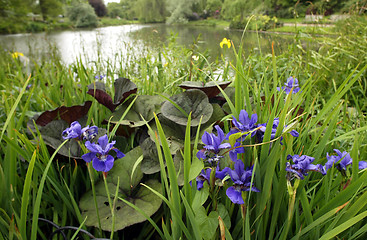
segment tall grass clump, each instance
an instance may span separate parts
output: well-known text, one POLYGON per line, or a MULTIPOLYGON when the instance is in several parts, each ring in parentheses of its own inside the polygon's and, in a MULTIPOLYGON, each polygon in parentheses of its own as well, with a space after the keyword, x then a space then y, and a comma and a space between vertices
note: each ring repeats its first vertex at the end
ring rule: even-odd
MULTIPOLYGON (((339 39, 317 39, 317 49, 307 48, 307 42, 297 36, 287 52, 276 54, 275 46, 270 54, 257 53, 249 56, 244 52, 242 43, 238 46, 226 38, 221 44, 224 58, 210 62, 208 54, 197 51, 196 42, 189 48, 179 47, 174 38, 156 51, 145 49, 141 55, 133 54, 134 46, 126 44, 124 50, 105 60, 100 52, 95 61, 84 62, 82 57, 73 64, 64 65, 57 54, 24 62, 21 54, 0 49, 1 107, 0 168, 0 236, 5 239, 95 238, 128 239, 328 239, 334 238, 359 239, 366 235, 367 196, 365 183, 367 179, 367 164, 365 102, 365 76, 367 65, 363 58, 352 57, 357 53, 363 57, 363 31, 356 30, 353 42, 341 26, 339 39), (226 51, 233 51, 234 59, 225 58, 226 51)), ((359 19, 350 19, 347 25, 354 21, 363 22, 359 19)), ((364 29, 361 23, 356 29, 364 29)))

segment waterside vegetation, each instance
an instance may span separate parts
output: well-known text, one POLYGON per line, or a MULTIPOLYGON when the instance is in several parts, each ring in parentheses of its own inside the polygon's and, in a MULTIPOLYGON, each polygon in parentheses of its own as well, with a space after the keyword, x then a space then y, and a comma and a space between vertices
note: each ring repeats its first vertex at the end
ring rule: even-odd
POLYGON ((222 58, 210 62, 206 52, 199 52, 194 43, 189 50, 172 41, 157 50, 148 50, 141 55, 134 54, 127 49, 117 52, 113 61, 97 59, 91 64, 79 61, 64 66, 55 50, 48 56, 24 62, 24 54, 0 48, 1 110, 0 165, 0 237, 6 239, 73 239, 77 238, 146 239, 327 239, 335 238, 360 239, 367 234, 366 168, 367 152, 366 126, 367 98, 367 77, 366 20, 356 17, 343 22, 336 38, 302 38, 303 34, 297 34, 287 50, 278 54, 263 54, 260 49, 249 56, 244 53, 242 43, 235 45, 227 38, 217 45, 223 52, 222 58), (235 59, 226 58, 228 51, 233 51, 235 59), (317 45, 317 49, 306 47, 317 45))
MULTIPOLYGON (((244 1, 240 0, 192 0, 184 2, 177 0, 136 0, 130 1, 122 0, 118 3, 114 2, 105 5, 102 0, 72 0, 68 1, 52 0, 35 1, 31 0, 24 1, 10 0, 0 5, 0 33, 36 32, 80 28, 93 28, 98 26, 115 25, 120 25, 134 22, 147 23, 185 24, 190 23, 201 25, 212 25, 227 26, 231 28, 244 29, 250 16, 254 16, 248 29, 265 31, 283 26, 283 23, 311 23, 321 27, 324 23, 333 24, 338 21, 344 21, 351 13, 365 17, 366 1, 351 0, 345 1, 329 1, 325 0, 303 1, 284 0, 280 3, 276 1, 264 1, 259 5, 257 0, 244 1)), ((290 28, 279 30, 297 32, 297 30, 290 28)), ((317 31, 318 35, 323 32, 317 31)))

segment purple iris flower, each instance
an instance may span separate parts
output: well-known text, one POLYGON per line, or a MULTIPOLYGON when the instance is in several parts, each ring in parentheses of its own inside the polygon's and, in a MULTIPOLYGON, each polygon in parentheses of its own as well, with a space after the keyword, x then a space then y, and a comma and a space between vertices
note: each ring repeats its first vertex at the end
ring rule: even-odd
POLYGON ((202 137, 202 141, 205 145, 203 149, 198 152, 196 156, 201 159, 204 159, 209 158, 208 162, 212 163, 213 162, 218 162, 220 158, 224 157, 217 154, 221 151, 221 149, 231 148, 231 145, 228 143, 222 143, 225 138, 223 130, 217 125, 215 127, 217 131, 217 136, 213 133, 209 133, 205 131, 202 137), (214 153, 214 157, 210 157, 210 153, 214 153))
POLYGON ((325 165, 325 169, 326 171, 332 167, 335 163, 337 169, 340 171, 344 170, 345 172, 347 166, 353 163, 351 162, 353 161, 350 155, 350 154, 345 151, 343 153, 337 149, 334 149, 334 151, 338 154, 336 155, 329 155, 327 152, 327 157, 326 155, 327 161, 325 165))
POLYGON ((365 161, 359 161, 359 170, 366 169, 367 167, 367 162, 365 161))
POLYGON ((112 143, 108 143, 108 138, 106 134, 98 139, 98 144, 87 141, 85 144, 86 147, 90 152, 82 156, 82 159, 87 162, 91 162, 92 160, 93 168, 97 171, 107 172, 113 167, 114 161, 114 157, 108 154, 110 150, 114 150, 116 152, 117 158, 121 158, 125 156, 125 154, 124 154, 117 149, 112 146, 117 142, 115 141, 110 142, 112 143))
POLYGON ((95 78, 96 79, 102 80, 106 75, 96 75, 95 78))
POLYGON ((298 83, 298 79, 296 78, 290 77, 287 79, 287 83, 284 84, 286 85, 280 88, 278 86, 277 89, 278 91, 285 90, 286 94, 290 94, 292 87, 293 89, 292 93, 294 94, 300 91, 299 85, 298 83))
POLYGON ((244 147, 240 147, 241 145, 241 143, 240 142, 236 142, 233 147, 234 148, 229 151, 229 156, 231 160, 235 162, 238 158, 237 159, 237 154, 242 153, 246 152, 245 151, 244 147))
POLYGON ((225 138, 223 130, 217 125, 215 127, 217 131, 218 136, 217 136, 213 133, 211 134, 207 132, 204 133, 202 137, 202 141, 205 145, 204 148, 208 150, 215 151, 213 152, 217 153, 221 150, 220 149, 230 148, 232 146, 228 143, 222 143, 225 138))
MULTIPOLYGON (((204 187, 203 186, 204 182, 206 181, 210 182, 210 176, 212 169, 210 168, 205 169, 207 170, 203 169, 202 170, 200 174, 196 179, 197 183, 197 190, 199 190, 204 187)), ((215 178, 218 179, 223 180, 226 175, 229 168, 227 167, 226 167, 222 170, 220 170, 219 165, 217 165, 215 174, 215 178)))
POLYGON ((303 177, 308 175, 307 171, 315 171, 319 172, 324 173, 324 170, 322 165, 321 164, 315 165, 311 163, 316 159, 312 157, 305 155, 300 156, 298 155, 287 155, 287 160, 293 159, 292 160, 294 164, 292 165, 288 162, 287 161, 286 166, 287 176, 288 180, 292 180, 295 177, 299 179, 303 179, 305 178, 303 177))
MULTIPOLYGON (((329 155, 327 152, 327 161, 324 167, 324 175, 326 174, 328 169, 332 168, 333 165, 335 165, 337 169, 341 172, 343 176, 347 176, 345 174, 346 168, 347 166, 352 164, 353 161, 349 153, 345 151, 343 152, 339 151, 338 149, 334 149, 334 151, 338 154, 336 155, 329 155)), ((359 161, 358 166, 359 170, 363 170, 363 169, 367 168, 367 162, 365 161, 359 161)))
MULTIPOLYGON (((272 127, 271 132, 271 138, 269 139, 274 139, 275 137, 276 132, 279 125, 279 118, 274 118, 274 119, 273 123, 271 127, 272 127)), ((265 124, 259 124, 259 130, 257 132, 260 140, 262 141, 265 134, 266 129, 267 125, 267 123, 263 123, 265 124)), ((295 130, 291 130, 289 133, 294 137, 298 137, 299 135, 299 133, 295 130)), ((281 139, 280 143, 282 144, 282 141, 283 137, 281 137, 281 139)), ((287 127, 286 125, 285 127, 287 127)))
MULTIPOLYGON (((238 121, 233 115, 233 119, 232 122, 234 126, 234 128, 232 128, 226 136, 226 139, 228 139, 230 135, 240 132, 248 132, 253 130, 257 128, 256 121, 257 123, 257 114, 252 114, 250 118, 246 110, 241 110, 239 116, 238 121)), ((256 131, 254 131, 251 133, 251 137, 253 137, 256 133, 256 131)), ((247 136, 246 134, 244 137, 247 136)))
POLYGON ((62 137, 65 139, 69 139, 76 138, 80 140, 83 138, 89 141, 93 139, 98 133, 98 127, 96 126, 81 128, 81 126, 78 121, 73 121, 75 122, 72 122, 70 127, 66 129, 62 132, 62 137))
POLYGON ((253 166, 249 167, 245 171, 244 164, 241 160, 237 160, 234 165, 234 170, 230 169, 227 170, 228 173, 232 180, 234 184, 234 185, 228 188, 226 192, 227 195, 232 202, 236 204, 244 204, 244 202, 242 196, 242 191, 250 191, 250 189, 254 192, 260 192, 260 190, 255 187, 251 181, 252 176, 253 172, 253 166))

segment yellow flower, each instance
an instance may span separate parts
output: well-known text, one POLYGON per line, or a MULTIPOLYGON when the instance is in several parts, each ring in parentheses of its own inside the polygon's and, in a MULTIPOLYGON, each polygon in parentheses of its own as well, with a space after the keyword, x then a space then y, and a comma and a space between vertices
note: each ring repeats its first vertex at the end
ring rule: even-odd
POLYGON ((24 54, 20 52, 14 52, 13 54, 12 52, 12 57, 15 59, 19 57, 20 56, 24 56, 24 54))
POLYGON ((194 56, 193 54, 192 59, 195 61, 199 60, 199 56, 195 55, 194 56))
POLYGON ((224 37, 220 44, 220 47, 223 48, 223 45, 227 45, 228 49, 229 48, 231 47, 231 43, 229 39, 225 38, 224 37))

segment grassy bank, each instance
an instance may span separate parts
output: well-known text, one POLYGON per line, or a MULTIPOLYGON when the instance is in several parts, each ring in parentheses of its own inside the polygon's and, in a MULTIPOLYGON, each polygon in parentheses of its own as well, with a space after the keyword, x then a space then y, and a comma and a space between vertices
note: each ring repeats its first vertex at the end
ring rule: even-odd
POLYGON ((305 33, 313 35, 329 35, 336 34, 336 30, 335 27, 324 27, 320 25, 313 25, 309 24, 308 26, 294 24, 294 26, 285 26, 269 29, 266 31, 269 32, 290 33, 296 34, 297 33, 305 33))
POLYGON ((105 61, 98 56, 93 65, 81 62, 63 65, 56 52, 44 59, 31 59, 28 71, 19 55, 0 49, 0 88, 2 95, 0 109, 0 191, 5 194, 0 194, 0 239, 49 239, 54 233, 65 239, 84 238, 137 239, 218 239, 223 235, 227 239, 358 239, 367 234, 367 206, 366 171, 358 165, 367 159, 366 116, 367 107, 366 88, 367 50, 363 48, 367 31, 365 23, 356 19, 340 27, 338 38, 324 39, 303 39, 297 34, 286 51, 277 55, 256 53, 245 58, 241 46, 225 45, 227 51, 234 51, 235 59, 222 59, 210 62, 196 49, 185 49, 173 40, 156 51, 150 49, 139 56, 127 47, 105 61), (83 126, 98 126, 99 133, 94 140, 90 139, 94 129, 80 130, 70 125, 75 119, 83 126), (111 157, 115 159, 112 169, 103 174, 93 161, 111 161, 111 157), (214 84, 219 74, 224 81, 231 81, 227 87, 214 84), (124 153, 107 153, 101 150, 113 150, 112 145, 124 153), (108 146, 101 139, 105 134, 113 141, 108 146), (197 89, 186 91, 180 86, 197 89))

